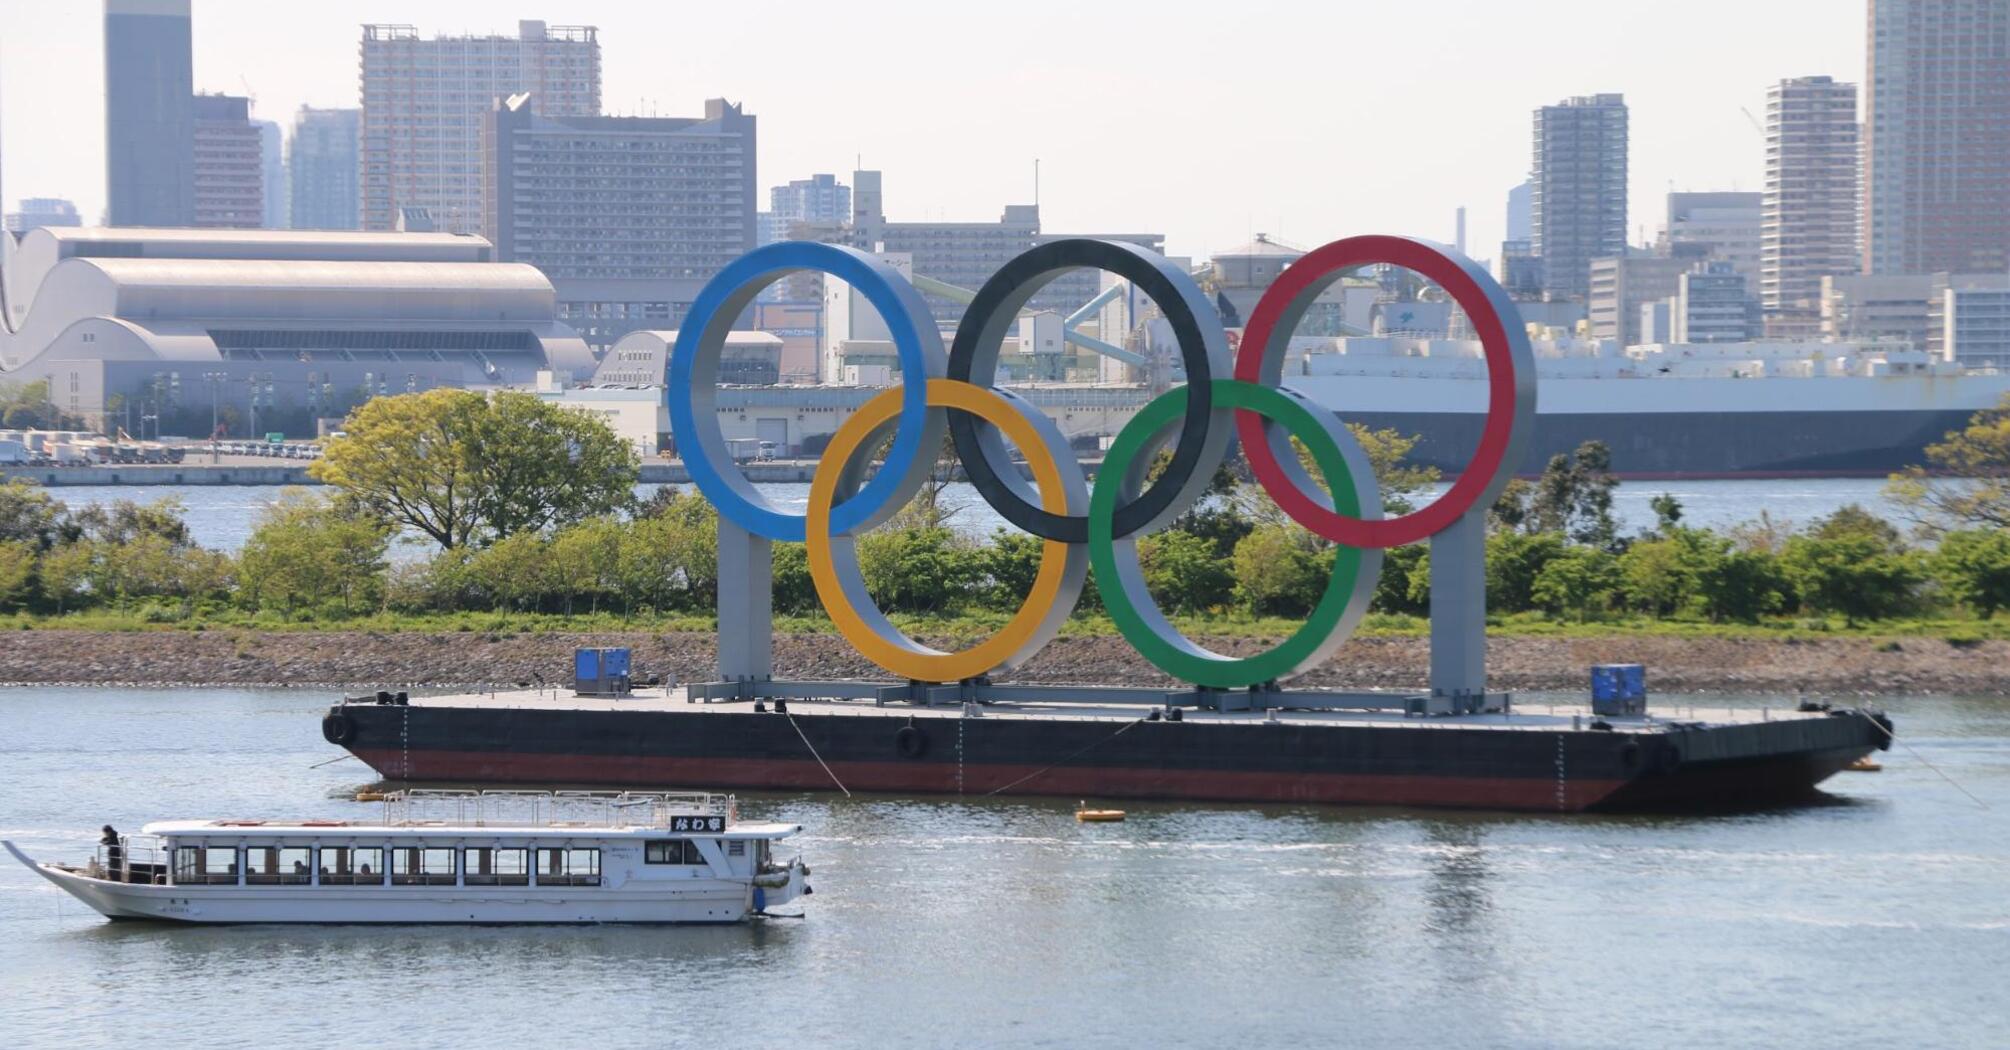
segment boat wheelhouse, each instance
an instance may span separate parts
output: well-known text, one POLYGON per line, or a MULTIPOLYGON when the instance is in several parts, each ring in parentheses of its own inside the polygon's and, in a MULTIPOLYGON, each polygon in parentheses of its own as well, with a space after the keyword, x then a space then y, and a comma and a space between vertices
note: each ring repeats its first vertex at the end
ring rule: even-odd
POLYGON ((386 795, 382 822, 231 820, 150 822, 135 836, 109 833, 88 865, 33 862, 9 841, 6 850, 55 884, 111 919, 153 919, 203 923, 733 923, 810 893, 801 857, 778 861, 775 844, 801 830, 798 824, 740 823, 732 796, 699 793, 486 791, 417 790, 386 795))

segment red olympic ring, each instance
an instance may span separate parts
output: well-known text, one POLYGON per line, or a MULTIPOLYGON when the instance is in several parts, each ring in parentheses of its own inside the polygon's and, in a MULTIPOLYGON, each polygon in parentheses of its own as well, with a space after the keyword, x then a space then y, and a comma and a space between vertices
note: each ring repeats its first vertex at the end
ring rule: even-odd
POLYGON ((1381 520, 1367 520, 1337 513, 1305 493, 1282 467, 1265 435, 1269 422, 1249 410, 1235 410, 1238 437, 1257 480, 1287 516, 1329 541, 1360 548, 1391 548, 1424 539, 1442 531, 1506 483, 1514 446, 1533 428, 1534 379, 1525 331, 1504 324, 1503 310, 1518 318, 1510 301, 1490 294, 1464 263, 1419 240, 1383 235, 1364 235, 1331 242, 1293 261, 1259 300, 1246 327, 1235 358, 1234 378, 1273 387, 1280 382, 1285 349, 1301 315, 1342 270, 1377 263, 1397 264, 1438 283, 1464 311, 1482 343, 1488 375, 1488 412, 1475 455, 1448 492, 1409 514, 1381 520))

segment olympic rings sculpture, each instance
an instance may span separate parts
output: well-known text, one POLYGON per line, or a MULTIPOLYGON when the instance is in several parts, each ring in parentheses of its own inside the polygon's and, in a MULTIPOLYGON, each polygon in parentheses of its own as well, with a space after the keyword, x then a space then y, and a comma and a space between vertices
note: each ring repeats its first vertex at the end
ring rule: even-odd
POLYGON ((1190 275, 1154 252, 1123 242, 1065 238, 1040 245, 1011 260, 975 294, 946 355, 929 308, 913 285, 884 262, 854 248, 813 242, 781 242, 758 248, 723 269, 698 294, 672 350, 666 396, 673 434, 690 475, 727 524, 768 540, 804 542, 816 591, 840 635, 880 668, 909 680, 954 683, 1018 665, 1050 641, 1072 610, 1093 566, 1097 586, 1117 630, 1154 666, 1195 686, 1237 688, 1284 680, 1318 665, 1353 633, 1374 593, 1384 549, 1427 539, 1494 501, 1512 475, 1534 422, 1535 384, 1532 354, 1514 306, 1497 282, 1467 259, 1425 241, 1374 234, 1330 242, 1293 262, 1259 300, 1234 356, 1214 307, 1190 275), (1368 455, 1336 416, 1280 383, 1291 333, 1319 296, 1346 272, 1374 263, 1398 264, 1434 281, 1461 307, 1482 343, 1488 374, 1487 418, 1473 459, 1444 495, 1411 513, 1386 519, 1368 455), (715 393, 719 361, 730 326, 766 285, 797 270, 824 273, 853 287, 884 316, 903 383, 874 397, 836 429, 814 475, 805 514, 775 508, 734 468, 717 419, 715 393), (1258 482, 1288 517, 1336 545, 1329 585, 1301 628, 1269 651, 1241 658, 1214 653, 1182 636, 1147 591, 1136 542, 1195 505, 1238 438, 1258 482), (1114 437, 1092 489, 1059 427, 1017 394, 993 386, 1001 345, 1025 303, 1058 273, 1083 267, 1110 271, 1153 299, 1172 330, 1187 382, 1151 400, 1114 437), (898 512, 925 482, 946 431, 975 490, 1008 522, 1043 541, 1040 567, 1023 606, 992 638, 960 652, 943 652, 917 642, 895 627, 868 595, 856 554, 856 537, 898 512), (863 482, 865 456, 891 432, 885 467, 863 482), (1145 475, 1170 440, 1172 453, 1155 481, 1145 475), (1302 467, 1293 438, 1307 448, 1320 481, 1302 467), (1006 441, 1025 457, 1030 484, 1012 459, 1006 441))

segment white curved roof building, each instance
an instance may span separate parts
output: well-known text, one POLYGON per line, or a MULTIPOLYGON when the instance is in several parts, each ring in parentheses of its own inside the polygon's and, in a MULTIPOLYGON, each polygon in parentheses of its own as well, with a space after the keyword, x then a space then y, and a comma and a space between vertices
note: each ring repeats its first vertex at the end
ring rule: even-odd
POLYGON ((198 416, 206 433, 212 400, 261 415, 270 429, 312 428, 312 418, 338 415, 368 395, 441 387, 527 385, 548 370, 562 382, 593 370, 593 356, 573 330, 557 321, 553 285, 532 266, 494 262, 488 241, 466 235, 300 231, 67 228, 33 230, 18 244, 0 244, 0 382, 48 381, 57 408, 99 424, 116 425, 134 402, 166 420, 198 416))

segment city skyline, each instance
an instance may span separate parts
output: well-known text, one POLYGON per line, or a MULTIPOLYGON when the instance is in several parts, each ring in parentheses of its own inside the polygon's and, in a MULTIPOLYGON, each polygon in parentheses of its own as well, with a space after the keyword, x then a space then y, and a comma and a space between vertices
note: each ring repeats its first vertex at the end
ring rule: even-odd
MULTIPOLYGON (((887 171, 914 219, 990 220, 1002 204, 1032 202, 1034 159, 1040 160, 1043 227, 1164 229, 1174 255, 1229 249, 1259 231, 1299 244, 1372 229, 1451 240, 1454 209, 1467 206, 1472 255, 1496 254, 1506 191, 1526 177, 1528 114, 1562 96, 1622 92, 1633 115, 1628 241, 1652 240, 1666 191, 1760 189, 1764 140, 1739 109, 1762 113, 1767 86, 1786 76, 1863 77, 1863 5, 1732 6, 1726 2, 1684 6, 1684 17, 1648 41, 1609 23, 1592 3, 1550 4, 1539 21, 1478 3, 1442 3, 1431 12, 1297 10, 1283 5, 1244 5, 1227 21, 1215 9, 1187 8, 1145 25, 1119 11, 1081 12, 1035 3, 1008 25, 984 25, 982 49, 941 45, 978 27, 961 13, 899 6, 872 10, 887 57, 860 67, 856 48, 839 52, 813 18, 751 26, 725 12, 600 4, 502 9, 454 1, 299 11, 288 32, 306 43, 277 42, 249 4, 195 0, 195 88, 256 96, 255 118, 286 121, 301 106, 355 106, 358 40, 365 22, 410 22, 422 33, 512 33, 519 17, 599 26, 608 114, 680 114, 693 98, 723 96, 762 116, 758 182, 763 188, 856 165, 887 171), (665 63, 650 50, 679 37, 725 42, 665 63), (1694 56, 1705 48, 1734 76, 1697 77, 1694 56), (1034 46, 1061 37, 1111 42, 1101 51, 1034 46), (1553 61, 1556 26, 1570 26, 1571 62, 1553 61), (1349 48, 1345 40, 1407 37, 1413 46, 1349 48)), ((6 198, 69 197, 89 222, 104 211, 103 138, 74 131, 103 125, 101 5, 36 5, 6 0, 0 9, 12 31, 0 43, 0 191, 6 198)))

